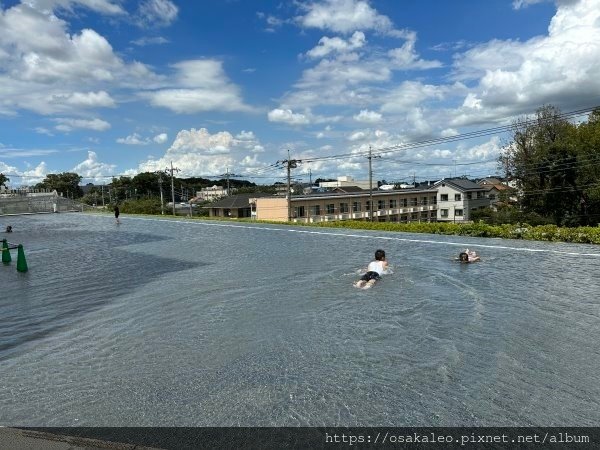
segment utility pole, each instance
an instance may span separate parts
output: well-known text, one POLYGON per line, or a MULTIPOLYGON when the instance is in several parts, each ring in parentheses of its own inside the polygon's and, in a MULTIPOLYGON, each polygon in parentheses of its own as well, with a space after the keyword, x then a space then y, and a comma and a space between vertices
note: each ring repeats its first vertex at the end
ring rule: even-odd
POLYGON ((288 217, 288 221, 291 221, 292 216, 291 211, 291 169, 296 168, 298 163, 303 162, 300 160, 295 160, 290 159, 290 153, 288 148, 288 160, 279 161, 275 164, 285 164, 287 171, 287 203, 288 217))
POLYGON ((163 179, 162 180, 163 171, 157 171, 154 173, 158 174, 158 180, 160 193, 161 213, 163 216, 164 214, 164 202, 162 185, 163 179))
MULTIPOLYGON (((373 147, 369 146, 369 153, 367 159, 368 157, 369 165, 369 189, 370 201, 369 215, 370 221, 374 221, 373 214, 374 207, 373 202, 372 177, 372 148, 373 147)), ((379 157, 381 156, 377 156, 375 157, 379 157)))
MULTIPOLYGON (((292 164, 290 158, 290 153, 288 148, 288 158, 286 166, 287 166, 287 202, 288 218, 288 222, 291 221, 291 172, 292 164)), ((296 166, 294 162, 294 164, 294 169, 296 166)))
POLYGON ((229 175, 228 166, 226 169, 227 191, 227 196, 230 196, 230 186, 229 175))
POLYGON ((173 171, 179 172, 181 170, 177 168, 173 168, 173 164, 171 160, 171 167, 166 169, 168 172, 170 169, 171 183, 172 204, 172 212, 174 217, 176 215, 175 210, 175 200, 174 181, 173 171))

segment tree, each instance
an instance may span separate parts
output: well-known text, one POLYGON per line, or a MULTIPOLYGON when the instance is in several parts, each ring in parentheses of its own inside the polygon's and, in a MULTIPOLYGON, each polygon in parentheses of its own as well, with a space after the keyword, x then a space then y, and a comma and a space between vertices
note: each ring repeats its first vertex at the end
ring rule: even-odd
POLYGON ((520 194, 520 205, 523 210, 537 213, 543 216, 551 216, 556 224, 561 225, 567 218, 576 214, 578 201, 581 194, 577 184, 577 158, 574 138, 576 127, 563 118, 557 107, 545 106, 537 110, 536 120, 519 119, 513 125, 513 139, 505 149, 502 159, 516 184, 520 194))
POLYGON ((5 186, 6 188, 6 183, 10 181, 11 180, 2 173, 0 173, 0 186, 5 186))
POLYGON ((64 172, 59 174, 48 174, 43 181, 35 186, 36 189, 41 189, 56 190, 57 192, 65 197, 72 198, 79 198, 83 195, 83 191, 79 185, 83 177, 75 173, 68 172, 64 172))
POLYGON ((579 202, 579 214, 582 220, 580 221, 582 225, 589 225, 600 221, 600 109, 596 109, 589 116, 587 123, 582 123, 578 128, 577 144, 579 160, 578 183, 582 188, 583 192, 579 202))
POLYGON ((159 175, 157 173, 147 172, 143 172, 145 173, 140 173, 132 178, 131 183, 134 189, 134 194, 137 189, 137 195, 146 197, 148 198, 161 196, 160 195, 159 175))
POLYGON ((588 117, 588 121, 577 125, 569 122, 563 117, 558 109, 552 106, 544 106, 537 111, 537 116, 535 120, 520 119, 514 123, 512 140, 505 148, 500 160, 512 180, 516 183, 521 213, 525 215, 550 218, 556 225, 585 225, 599 222, 600 215, 600 110, 593 111, 588 117))
POLYGON ((131 177, 125 176, 120 176, 119 178, 113 177, 110 186, 110 198, 113 203, 120 203, 128 198, 132 198, 132 194, 135 188, 132 187, 132 181, 131 177))

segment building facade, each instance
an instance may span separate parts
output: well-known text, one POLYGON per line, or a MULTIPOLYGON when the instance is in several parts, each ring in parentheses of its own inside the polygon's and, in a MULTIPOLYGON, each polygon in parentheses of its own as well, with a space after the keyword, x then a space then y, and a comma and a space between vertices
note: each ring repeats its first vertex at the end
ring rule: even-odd
POLYGON ((202 201, 213 201, 228 195, 227 190, 221 186, 213 185, 214 186, 204 188, 196 192, 196 199, 202 201))
MULTIPOLYGON (((373 191, 371 196, 370 191, 330 193, 317 193, 309 195, 291 197, 289 214, 291 222, 317 222, 343 220, 371 220, 371 198, 373 203, 372 220, 384 222, 404 222, 421 221, 428 222, 436 220, 437 199, 435 189, 413 189, 390 191, 373 191)), ((255 199, 257 220, 288 221, 288 202, 286 198, 266 197, 255 199)))
POLYGON ((345 220, 371 220, 383 222, 429 222, 442 221, 465 222, 471 220, 472 211, 490 206, 490 199, 488 188, 462 178, 454 178, 412 188, 388 191, 341 188, 326 192, 315 192, 304 195, 293 195, 288 203, 287 197, 279 196, 262 196, 253 194, 233 195, 206 207, 212 217, 226 217, 235 218, 250 217, 258 220, 305 223, 345 220))
POLYGON ((490 206, 490 201, 488 197, 486 188, 469 180, 461 178, 454 178, 450 179, 445 179, 434 183, 432 187, 436 189, 437 193, 437 221, 456 222, 465 222, 471 220, 471 215, 472 211, 490 206))

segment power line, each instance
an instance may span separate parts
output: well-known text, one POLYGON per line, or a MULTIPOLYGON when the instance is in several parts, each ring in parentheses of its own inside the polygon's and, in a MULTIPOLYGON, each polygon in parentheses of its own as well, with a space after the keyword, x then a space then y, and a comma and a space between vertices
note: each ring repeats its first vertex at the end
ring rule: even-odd
MULTIPOLYGON (((513 123, 509 125, 499 126, 455 135, 447 137, 434 138, 421 141, 403 143, 377 149, 374 153, 392 153, 410 149, 425 147, 437 144, 453 142, 499 134, 510 131, 515 128, 513 123)), ((568 119, 580 116, 584 114, 592 112, 598 108, 598 105, 590 108, 586 108, 565 113, 558 114, 547 119, 542 118, 526 119, 520 122, 522 126, 559 119, 568 119)), ((369 155, 367 150, 362 152, 357 152, 311 158, 307 158, 305 162, 311 162, 340 159, 351 157, 363 157, 369 155)))

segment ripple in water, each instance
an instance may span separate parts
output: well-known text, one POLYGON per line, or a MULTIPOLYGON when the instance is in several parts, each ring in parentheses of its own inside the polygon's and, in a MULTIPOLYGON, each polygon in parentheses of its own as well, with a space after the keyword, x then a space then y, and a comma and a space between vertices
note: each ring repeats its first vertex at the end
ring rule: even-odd
POLYGON ((0 393, 6 425, 99 426, 307 426, 404 425, 427 426, 506 426, 595 425, 600 420, 599 393, 600 353, 595 344, 600 336, 597 270, 600 258, 565 256, 555 251, 586 254, 599 250, 588 246, 385 233, 330 231, 296 233, 295 228, 133 219, 125 216, 118 228, 110 217, 65 214, 15 218, 14 227, 29 253, 29 272, 24 275, 3 266, 7 293, 1 300, 0 373, 4 388, 0 393), (395 269, 368 291, 355 289, 352 284, 380 246, 395 269), (465 265, 452 261, 460 244, 482 253, 482 263, 465 265))

